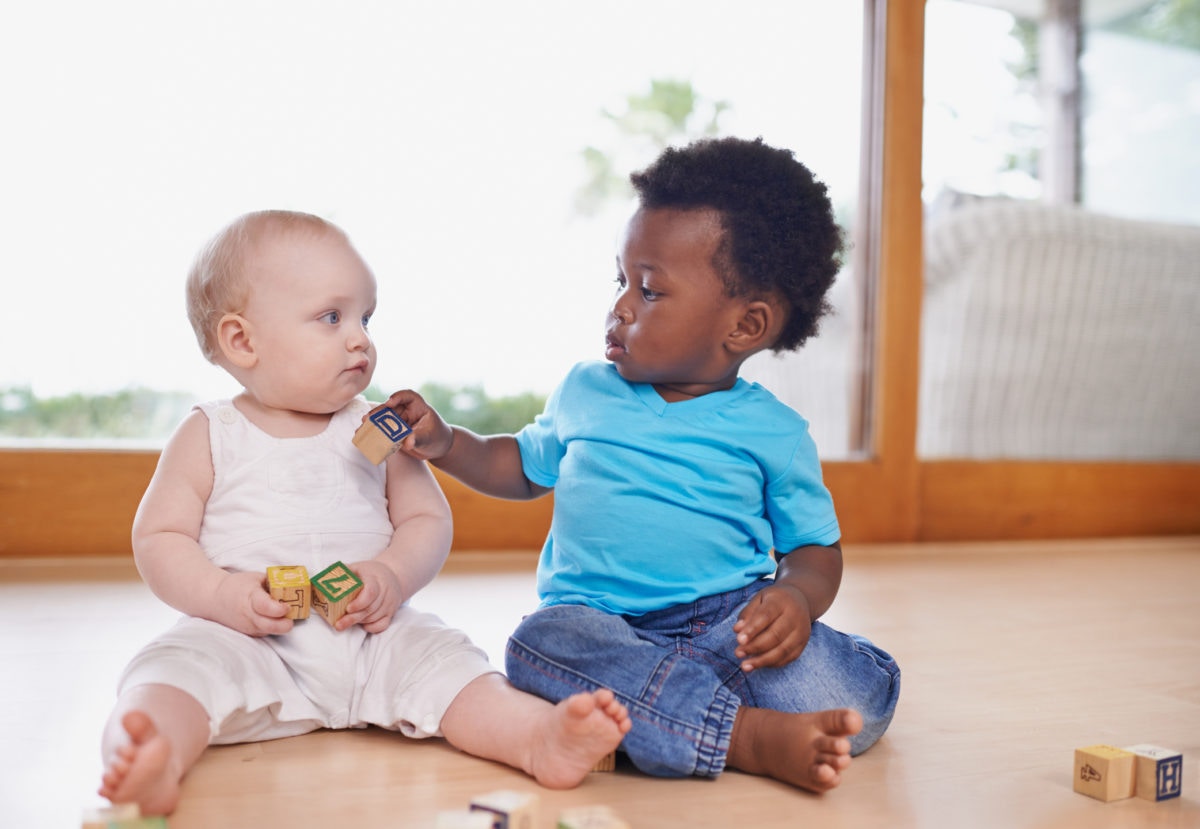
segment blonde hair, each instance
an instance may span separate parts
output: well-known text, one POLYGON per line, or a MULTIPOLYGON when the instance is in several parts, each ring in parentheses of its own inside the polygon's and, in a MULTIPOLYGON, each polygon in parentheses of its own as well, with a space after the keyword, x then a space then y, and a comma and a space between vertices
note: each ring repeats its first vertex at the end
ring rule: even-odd
POLYGON ((226 314, 243 312, 248 302, 251 287, 246 274, 247 259, 260 242, 284 233, 307 232, 317 235, 331 232, 345 239, 345 233, 335 225, 317 216, 305 213, 279 210, 267 210, 249 213, 239 217, 224 228, 203 247, 192 264, 186 280, 186 301, 188 318, 205 358, 215 364, 219 355, 217 328, 220 321, 226 314))

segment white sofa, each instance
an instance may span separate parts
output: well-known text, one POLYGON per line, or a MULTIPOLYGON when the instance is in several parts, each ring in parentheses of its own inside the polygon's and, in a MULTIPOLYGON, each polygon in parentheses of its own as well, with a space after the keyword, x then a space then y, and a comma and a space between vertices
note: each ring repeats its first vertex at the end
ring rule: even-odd
POLYGON ((918 451, 923 457, 1120 460, 1200 460, 1200 228, 1115 218, 1078 208, 999 199, 978 199, 932 213, 926 223, 924 315, 921 364, 918 451))

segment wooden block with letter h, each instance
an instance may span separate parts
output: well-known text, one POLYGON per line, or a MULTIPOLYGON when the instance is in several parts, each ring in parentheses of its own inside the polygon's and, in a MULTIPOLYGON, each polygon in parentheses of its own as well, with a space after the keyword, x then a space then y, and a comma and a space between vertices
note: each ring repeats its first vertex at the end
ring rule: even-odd
POLYGON ((1136 756, 1135 792, 1138 797, 1156 802, 1181 796, 1182 786, 1182 756, 1180 752, 1154 745, 1140 744, 1125 749, 1136 756))
POLYGON ((312 577, 312 608, 332 626, 346 613, 346 607, 364 583, 346 564, 338 561, 312 577))
POLYGON ((297 620, 309 618, 311 602, 311 586, 306 567, 299 565, 271 566, 267 568, 267 581, 269 593, 272 597, 288 605, 288 612, 286 618, 297 620))

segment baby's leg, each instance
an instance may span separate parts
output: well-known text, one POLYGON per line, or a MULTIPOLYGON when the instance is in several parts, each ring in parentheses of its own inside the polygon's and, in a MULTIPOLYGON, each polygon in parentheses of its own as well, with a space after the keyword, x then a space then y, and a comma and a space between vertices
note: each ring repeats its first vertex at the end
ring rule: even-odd
POLYGON ((442 719, 442 732, 451 744, 468 753, 522 769, 545 787, 558 789, 571 788, 582 782, 597 762, 615 750, 631 726, 628 711, 608 690, 577 694, 554 704, 517 690, 502 675, 494 673, 480 676, 465 687, 454 700, 442 719))
POLYGON ((739 707, 734 723, 726 763, 727 767, 780 780, 795 786, 819 793, 832 789, 840 783, 842 773, 851 763, 849 738, 859 732, 863 724, 861 715, 852 709, 837 709, 808 713, 788 713, 758 708, 739 707))
POLYGON ((197 760, 207 745, 210 731, 207 712, 196 699, 179 689, 166 685, 153 684, 133 687, 121 695, 106 725, 102 740, 103 774, 99 794, 115 803, 137 802, 143 815, 167 815, 174 810, 179 800, 181 779, 197 760))

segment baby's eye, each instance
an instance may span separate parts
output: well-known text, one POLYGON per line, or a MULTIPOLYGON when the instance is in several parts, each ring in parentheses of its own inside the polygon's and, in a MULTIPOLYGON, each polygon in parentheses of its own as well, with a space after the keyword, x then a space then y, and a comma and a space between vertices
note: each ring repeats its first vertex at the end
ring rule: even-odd
POLYGON ((647 287, 643 286, 641 292, 644 299, 648 301, 653 301, 660 297, 660 293, 647 287))
POLYGON ((618 273, 614 280, 619 288, 623 288, 626 284, 626 277, 622 274, 618 273))
POLYGON ((369 324, 371 318, 371 314, 364 314, 361 320, 362 327, 367 328, 369 324))
POLYGON ((339 311, 329 311, 322 315, 319 319, 332 325, 337 325, 340 321, 341 317, 339 311))

